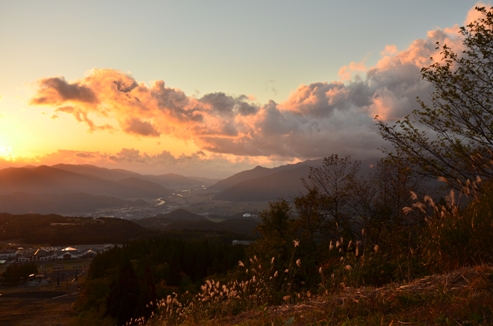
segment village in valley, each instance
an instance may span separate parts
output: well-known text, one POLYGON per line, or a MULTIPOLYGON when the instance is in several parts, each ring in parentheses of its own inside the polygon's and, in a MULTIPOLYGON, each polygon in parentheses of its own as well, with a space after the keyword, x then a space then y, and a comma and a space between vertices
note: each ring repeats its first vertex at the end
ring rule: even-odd
MULTIPOLYGON (((19 279, 19 285, 27 284, 33 286, 45 285, 50 282, 55 281, 61 275, 64 279, 67 273, 67 282, 70 275, 74 281, 81 274, 85 272, 89 266, 92 259, 97 255, 114 247, 116 245, 110 244, 76 245, 72 246, 60 247, 51 246, 47 247, 22 246, 12 243, 3 244, 6 249, 0 250, 0 272, 4 272, 9 265, 18 265, 35 264, 39 272, 35 275, 30 275, 29 280, 19 279), (57 277, 52 277, 56 274, 57 277)), ((6 280, 0 279, 0 292, 6 280)))

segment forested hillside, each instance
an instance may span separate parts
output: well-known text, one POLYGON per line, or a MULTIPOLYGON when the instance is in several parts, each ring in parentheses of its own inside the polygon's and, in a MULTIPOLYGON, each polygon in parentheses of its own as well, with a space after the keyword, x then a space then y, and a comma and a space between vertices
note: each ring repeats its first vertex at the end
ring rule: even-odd
POLYGON ((151 236, 153 232, 137 225, 130 221, 112 218, 95 218, 73 217, 66 217, 58 215, 43 215, 37 214, 15 215, 3 213, 0 216, 0 241, 15 241, 28 244, 67 245, 86 244, 109 243, 125 243, 133 239, 151 236))
POLYGON ((135 241, 121 248, 116 247, 96 257, 93 261, 89 270, 87 280, 82 287, 80 298, 76 305, 81 312, 80 323, 90 324, 95 323, 102 325, 123 324, 131 318, 144 316, 148 318, 156 309, 157 300, 178 293, 185 295, 197 292, 205 277, 213 275, 217 278, 223 278, 227 271, 237 266, 238 261, 244 258, 244 246, 236 246, 213 239, 196 241, 171 240, 161 237, 156 237, 148 240, 135 241))

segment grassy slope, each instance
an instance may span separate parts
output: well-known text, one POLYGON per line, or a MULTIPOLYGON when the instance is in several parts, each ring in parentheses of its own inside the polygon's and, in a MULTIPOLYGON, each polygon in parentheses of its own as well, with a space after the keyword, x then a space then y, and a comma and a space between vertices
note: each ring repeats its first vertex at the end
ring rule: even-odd
POLYGON ((393 284, 379 288, 345 288, 340 294, 318 296, 297 304, 288 304, 280 306, 262 307, 234 316, 224 316, 211 320, 188 321, 185 325, 289 325, 493 325, 493 266, 481 266, 472 268, 465 268, 443 275, 435 275, 416 280, 408 284, 393 284))

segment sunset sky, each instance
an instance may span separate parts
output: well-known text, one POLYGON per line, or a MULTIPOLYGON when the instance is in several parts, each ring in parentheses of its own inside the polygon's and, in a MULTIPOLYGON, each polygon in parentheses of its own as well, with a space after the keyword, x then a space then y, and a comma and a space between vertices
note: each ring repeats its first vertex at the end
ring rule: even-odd
POLYGON ((269 167, 337 153, 363 159, 382 155, 378 149, 385 146, 374 123, 375 114, 390 122, 403 117, 417 107, 416 97, 427 99, 433 88, 421 79, 420 68, 431 64, 430 57, 438 58, 435 42, 446 43, 457 50, 462 49, 457 28, 474 18, 476 1, 465 0, 363 1, 121 1, 0 1, 0 167, 64 163, 88 164, 154 174, 171 173, 221 178, 260 164, 269 167))

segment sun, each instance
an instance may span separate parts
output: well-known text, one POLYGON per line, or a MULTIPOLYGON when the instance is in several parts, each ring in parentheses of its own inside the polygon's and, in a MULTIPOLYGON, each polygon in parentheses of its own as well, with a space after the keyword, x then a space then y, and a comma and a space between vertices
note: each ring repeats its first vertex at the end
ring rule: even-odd
POLYGON ((12 147, 4 146, 0 146, 0 157, 6 159, 11 159, 13 158, 12 153, 12 147))

